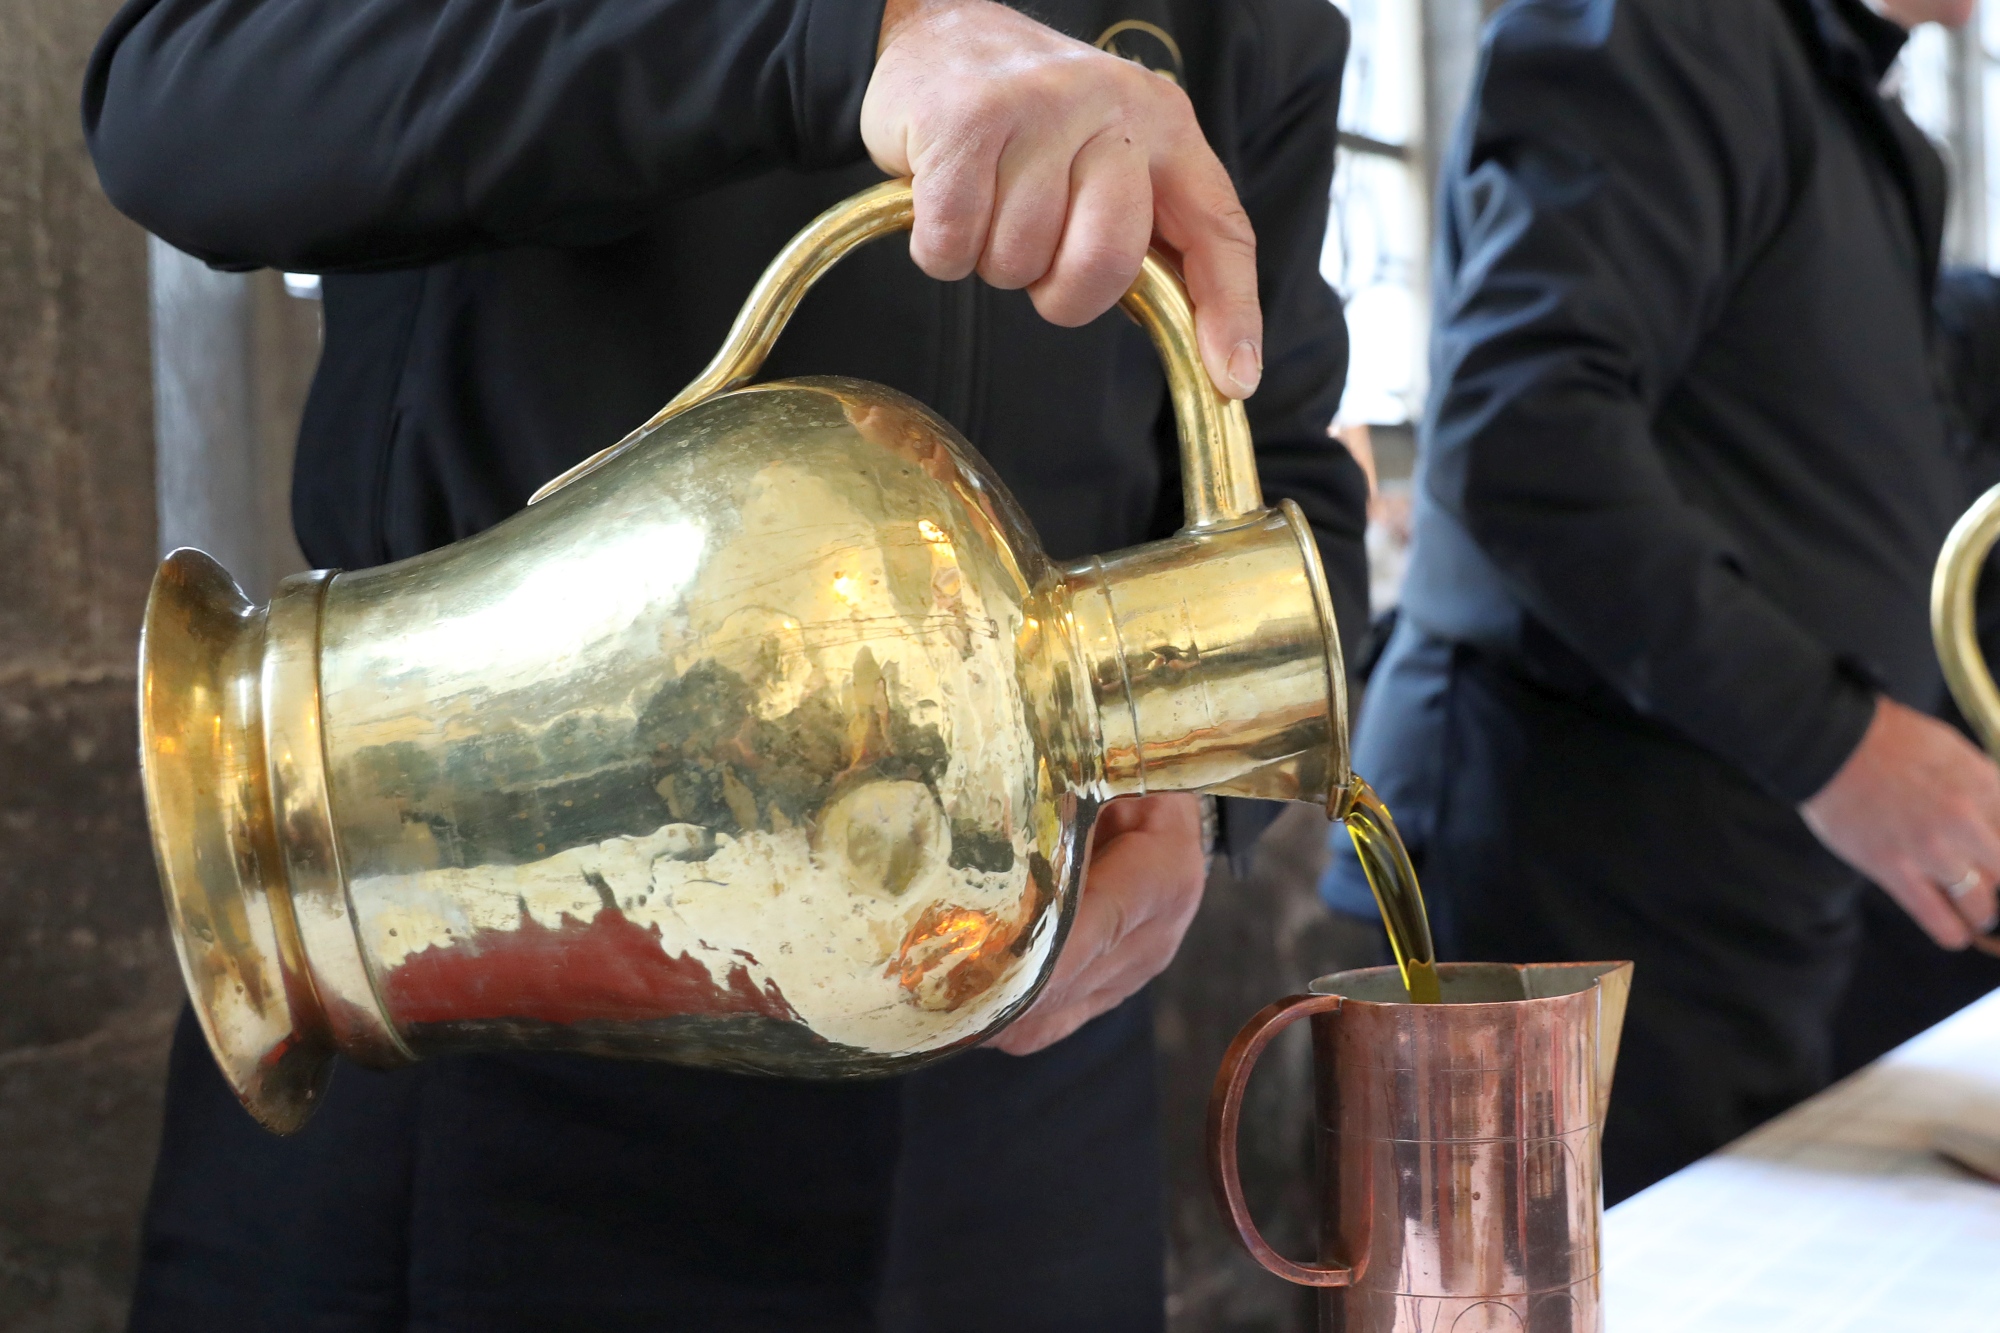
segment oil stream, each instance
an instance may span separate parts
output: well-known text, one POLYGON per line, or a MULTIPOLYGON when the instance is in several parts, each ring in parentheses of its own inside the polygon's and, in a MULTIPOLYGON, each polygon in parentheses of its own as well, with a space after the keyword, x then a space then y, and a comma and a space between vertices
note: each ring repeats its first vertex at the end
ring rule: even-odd
POLYGON ((1345 793, 1345 810, 1342 818, 1352 840, 1386 930, 1410 1000, 1424 1005, 1442 1002, 1433 940, 1419 883, 1405 847, 1387 807, 1366 781, 1355 775, 1345 793))

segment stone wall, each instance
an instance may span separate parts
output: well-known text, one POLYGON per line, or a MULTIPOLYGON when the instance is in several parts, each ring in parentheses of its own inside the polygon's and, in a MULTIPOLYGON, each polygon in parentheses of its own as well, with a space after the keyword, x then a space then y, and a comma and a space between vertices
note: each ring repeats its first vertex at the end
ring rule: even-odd
POLYGON ((158 1076, 179 983, 165 942, 135 769, 133 647, 155 550, 146 238, 112 211, 98 192, 78 130, 77 89, 89 46, 115 6, 111 0, 0 0, 0 938, 0 1329, 70 1333, 119 1327, 132 1265, 131 1235, 157 1131, 158 1076))
MULTIPOLYGON (((134 1231, 157 1142, 161 1069, 180 989, 160 906, 136 771, 134 647, 156 553, 154 414, 147 237, 103 200, 81 140, 77 101, 83 65, 116 0, 0 0, 0 1112, 0 1328, 13 1333, 93 1333, 122 1327, 134 1256, 134 1231)), ((316 307, 286 299, 274 274, 232 279, 245 323, 250 432, 268 457, 258 503, 280 516, 252 577, 261 582, 295 562, 277 498, 288 469, 291 431, 316 344, 316 307)), ((192 323, 167 334, 202 341, 215 331, 192 323)))

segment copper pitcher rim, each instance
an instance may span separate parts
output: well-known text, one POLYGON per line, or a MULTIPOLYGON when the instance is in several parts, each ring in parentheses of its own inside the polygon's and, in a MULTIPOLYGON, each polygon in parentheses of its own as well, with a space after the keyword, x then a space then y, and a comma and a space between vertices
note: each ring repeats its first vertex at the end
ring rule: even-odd
MULTIPOLYGON (((1522 964, 1481 962, 1438 963, 1437 971, 1446 991, 1440 1006, 1454 1012, 1498 1006, 1511 1006, 1559 1000, 1597 988, 1627 986, 1634 965, 1628 960, 1522 964), (1494 977, 1511 973, 1521 980, 1523 995, 1485 999, 1452 999, 1450 983, 1457 979, 1461 985, 1473 976, 1494 977), (1534 977, 1562 977, 1565 987, 1530 993, 1534 977)), ((1307 994, 1338 996, 1350 1005, 1430 1011, 1439 1006, 1413 1004, 1406 998, 1370 998, 1366 991, 1402 989, 1402 977, 1396 965, 1341 970, 1315 978, 1305 989, 1307 994), (1362 982, 1362 995, 1343 988, 1362 982)))

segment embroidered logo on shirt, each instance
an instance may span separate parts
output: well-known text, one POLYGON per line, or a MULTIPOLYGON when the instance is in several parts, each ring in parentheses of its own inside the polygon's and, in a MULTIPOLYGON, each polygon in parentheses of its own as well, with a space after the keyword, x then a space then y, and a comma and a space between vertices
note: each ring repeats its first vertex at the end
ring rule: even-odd
POLYGON ((1095 41, 1096 47, 1144 66, 1182 86, 1185 82, 1185 69, 1181 51, 1173 36, 1158 25, 1142 20, 1128 19, 1112 24, 1095 41))

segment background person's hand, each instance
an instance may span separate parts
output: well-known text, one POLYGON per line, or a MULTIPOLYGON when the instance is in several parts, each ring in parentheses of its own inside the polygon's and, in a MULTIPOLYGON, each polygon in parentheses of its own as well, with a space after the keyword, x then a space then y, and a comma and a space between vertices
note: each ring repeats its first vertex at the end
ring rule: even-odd
POLYGON ((1113 1009, 1166 968, 1174 956, 1201 901, 1207 866, 1203 851, 1199 797, 1187 792, 1117 799, 1107 805, 1096 821, 1084 885, 1071 930, 1050 982, 1032 1007, 988 1044, 1013 1055, 1028 1055, 1063 1039, 1090 1020, 1113 1009))
POLYGON ((915 219, 909 250, 918 267, 934 278, 955 281, 975 271, 996 288, 1026 288, 1040 314, 1060 326, 1082 325, 1107 311, 1129 288, 1154 238, 1178 254, 1194 305, 1203 360, 1218 389, 1234 398, 1248 397, 1261 378, 1263 334, 1256 284, 1254 233, 1225 170, 1208 146, 1187 97, 1176 84, 1134 63, 1079 42, 990 0, 888 0, 879 54, 861 111, 862 138, 878 167, 913 180, 915 219))
POLYGON ((1860 745, 1826 786, 1799 808, 1808 825, 1827 847, 1879 885, 1942 947, 1960 950, 1996 924, 1995 883, 2000 880, 2000 767, 1948 725, 1883 697, 1860 745))

